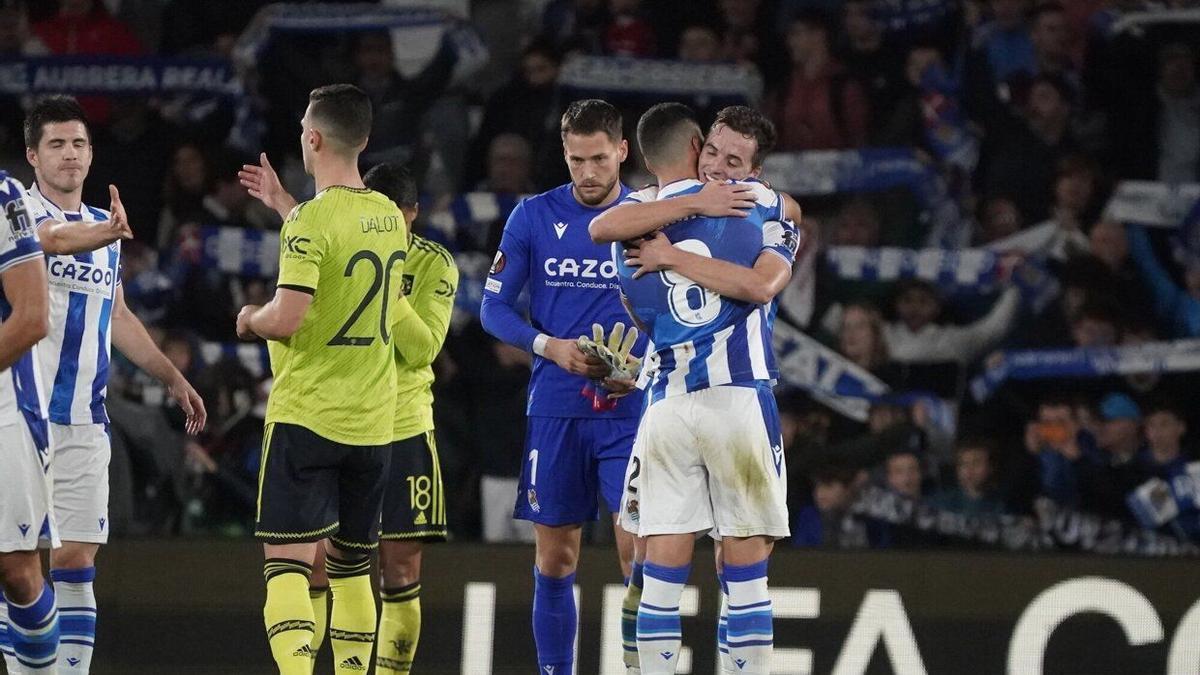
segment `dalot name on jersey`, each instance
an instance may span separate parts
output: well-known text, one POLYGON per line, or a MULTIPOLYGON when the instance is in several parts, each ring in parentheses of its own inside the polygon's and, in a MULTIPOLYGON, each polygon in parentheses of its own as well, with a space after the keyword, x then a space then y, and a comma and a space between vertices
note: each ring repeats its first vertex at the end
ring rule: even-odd
POLYGON ((115 274, 113 268, 80 261, 72 257, 62 256, 54 256, 49 259, 47 268, 49 284, 53 287, 105 298, 112 298, 115 286, 115 274))

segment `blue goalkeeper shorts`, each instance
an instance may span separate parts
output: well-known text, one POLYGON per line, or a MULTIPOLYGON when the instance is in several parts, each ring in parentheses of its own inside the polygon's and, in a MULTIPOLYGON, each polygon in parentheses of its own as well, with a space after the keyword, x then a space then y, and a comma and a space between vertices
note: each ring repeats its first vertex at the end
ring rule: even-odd
POLYGON ((616 513, 619 509, 625 473, 638 427, 639 417, 606 419, 528 417, 525 452, 513 518, 554 526, 596 520, 598 516, 598 497, 602 497, 610 512, 616 513))

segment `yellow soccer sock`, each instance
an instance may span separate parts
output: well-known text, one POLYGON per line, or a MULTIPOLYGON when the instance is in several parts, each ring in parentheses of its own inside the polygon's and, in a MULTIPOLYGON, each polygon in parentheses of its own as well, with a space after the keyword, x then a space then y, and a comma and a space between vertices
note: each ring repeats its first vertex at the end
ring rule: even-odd
POLYGON ((309 587, 309 595, 314 615, 314 633, 310 647, 312 652, 312 660, 317 661, 319 651, 325 639, 328 627, 329 609, 328 602, 329 586, 309 587))
POLYGON ((310 645, 313 635, 313 619, 312 606, 307 597, 308 580, 312 568, 303 562, 284 559, 268 559, 264 566, 267 590, 264 612, 265 627, 272 654, 282 675, 309 675, 312 668, 311 650, 310 645))
POLYGON ((376 672, 381 673, 409 675, 420 636, 421 622, 420 597, 420 583, 415 583, 410 585, 394 589, 383 589, 381 593, 382 609, 377 641, 376 672))
POLYGON ((370 560, 368 556, 349 560, 341 560, 327 555, 326 564, 333 600, 330 621, 330 640, 334 655, 335 671, 338 675, 366 672, 369 667, 376 629, 376 608, 370 580, 370 560))

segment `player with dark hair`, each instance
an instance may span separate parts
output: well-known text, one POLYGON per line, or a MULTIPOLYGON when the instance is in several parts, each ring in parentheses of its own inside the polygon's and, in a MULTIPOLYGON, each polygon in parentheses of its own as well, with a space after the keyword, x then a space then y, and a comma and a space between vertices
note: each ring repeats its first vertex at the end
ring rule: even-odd
POLYGON ((52 472, 55 516, 63 546, 50 552, 50 573, 64 616, 61 658, 74 672, 89 673, 98 618, 94 587, 96 554, 109 537, 108 498, 111 448, 105 403, 112 347, 160 382, 187 415, 187 432, 197 434, 205 424, 204 403, 180 371, 164 355, 135 314, 127 307, 120 276, 121 241, 133 237, 115 186, 109 186, 113 215, 82 203, 82 194, 94 154, 85 112, 73 97, 55 96, 39 100, 29 112, 24 125, 27 159, 34 169, 36 182, 28 194, 50 218, 37 227, 46 257, 50 306, 50 330, 39 351, 40 375, 49 388, 48 406, 53 460, 52 472))
MULTIPOLYGON (((533 626, 540 674, 566 675, 571 672, 577 620, 572 587, 579 554, 582 522, 596 519, 598 494, 614 514, 618 510, 622 478, 631 450, 642 398, 629 381, 606 380, 603 387, 594 390, 588 381, 604 379, 612 371, 601 360, 584 354, 575 338, 593 333, 593 324, 612 329, 626 318, 616 289, 616 270, 607 247, 593 244, 586 233, 589 221, 629 193, 619 180, 619 169, 627 154, 620 113, 608 103, 595 99, 572 102, 561 120, 562 151, 573 182, 522 201, 510 215, 485 286, 481 320, 485 329, 500 340, 535 354, 529 393, 526 450, 513 517, 534 522, 536 546, 534 575, 533 626), (525 286, 530 289, 532 326, 513 307, 525 286), (618 401, 603 396, 605 387, 614 396, 634 392, 618 401)), ((633 538, 618 528, 616 538, 622 571, 629 576, 633 538)), ((640 354, 645 341, 641 339, 634 350, 640 354)))
POLYGON ((267 591, 264 618, 271 650, 282 675, 309 675, 315 618, 308 590, 313 561, 325 539, 326 565, 333 597, 330 632, 337 674, 367 671, 376 631, 376 609, 369 576, 370 554, 376 547, 394 420, 378 410, 395 410, 397 390, 393 334, 408 249, 408 228, 398 207, 383 195, 366 188, 358 169, 358 158, 367 143, 372 117, 368 95, 352 85, 331 85, 313 90, 300 126, 304 170, 315 178, 316 197, 293 208, 282 227, 278 285, 274 298, 264 306, 246 305, 237 316, 237 334, 244 339, 268 339, 274 383, 268 402, 255 534, 264 544, 267 591))
POLYGON ((10 672, 54 673, 59 647, 59 622, 55 593, 42 574, 38 548, 40 539, 48 539, 51 546, 59 545, 52 507, 51 464, 45 390, 37 366, 37 343, 48 333, 48 293, 45 267, 35 224, 46 216, 18 182, 0 170, 0 468, 0 587, 0 617, 9 623, 0 625, 0 648, 10 672))
MULTIPOLYGON (((695 173, 704 184, 700 190, 686 190, 667 200, 659 200, 656 186, 631 194, 622 204, 598 216, 589 227, 593 240, 604 243, 637 239, 677 221, 693 216, 740 217, 752 212, 757 201, 756 193, 766 189, 758 180, 764 158, 774 146, 776 135, 773 123, 760 112, 744 106, 732 106, 721 109, 706 138, 700 139, 695 173)), ((639 253, 647 263, 653 263, 658 255, 686 254, 684 264, 700 265, 700 270, 689 270, 702 285, 722 295, 744 301, 770 303, 767 319, 773 322, 775 309, 772 299, 791 274, 781 276, 772 257, 763 256, 750 267, 732 274, 715 260, 689 255, 669 244, 665 237, 657 236, 639 246, 639 253)), ((647 141, 650 153, 669 163, 673 158, 657 148, 684 153, 698 128, 686 106, 663 104, 639 121, 639 142, 647 141)), ((632 617, 640 600, 640 586, 631 583, 624 604, 623 639, 626 648, 627 664, 632 667, 635 632, 632 617)), ((732 668, 725 642, 727 601, 724 597, 717 631, 722 661, 727 670, 732 668)), ((799 207, 788 195, 778 193, 784 217, 795 223, 801 216, 799 207)), ((721 546, 716 546, 717 572, 721 575, 721 546)), ((635 563, 634 581, 642 579, 639 559, 635 563)))
MULTIPOLYGON (((439 353, 449 327, 459 273, 448 250, 409 230, 409 250, 393 328, 398 388, 391 458, 384 496, 380 552, 382 614, 376 641, 376 670, 382 673, 410 673, 420 634, 420 571, 423 543, 444 541, 447 535, 445 502, 440 467, 433 430, 433 361, 439 353)), ((388 197, 399 207, 409 225, 415 221, 418 211, 418 185, 406 166, 386 162, 370 169, 362 179, 366 186, 388 197)), ((245 165, 238 176, 253 195, 285 217, 295 205, 294 199, 285 192, 264 152, 259 166, 245 165)), ((322 559, 318 555, 309 585, 315 620, 312 648, 314 660, 323 640, 326 626, 328 581, 322 559)))
MULTIPOLYGON (((771 346, 771 300, 789 281, 800 237, 783 216, 784 200, 760 182, 745 185, 753 201, 746 217, 688 218, 654 234, 674 254, 657 261, 631 247, 619 265, 621 286, 633 317, 650 331, 653 345, 646 406, 627 475, 620 523, 645 538, 644 589, 636 616, 636 639, 642 674, 674 673, 680 649, 679 600, 690 569, 695 534, 712 531, 721 540, 718 565, 728 600, 727 652, 738 672, 769 674, 773 636, 766 572, 773 539, 789 536, 781 430, 770 383, 778 376, 771 346)), ((695 177, 703 138, 690 109, 677 103, 653 106, 639 121, 638 138, 647 167, 661 184, 630 196, 634 199, 670 199, 702 190, 704 184, 695 177)))

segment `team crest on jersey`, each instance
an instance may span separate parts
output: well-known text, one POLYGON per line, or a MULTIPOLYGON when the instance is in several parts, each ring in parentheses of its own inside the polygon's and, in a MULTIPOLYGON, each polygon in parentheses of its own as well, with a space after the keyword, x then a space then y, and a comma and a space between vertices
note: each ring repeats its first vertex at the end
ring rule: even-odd
POLYGON ((405 296, 409 296, 412 294, 414 285, 414 275, 408 274, 404 274, 402 277, 402 294, 405 296))
POLYGON ((540 505, 539 505, 535 489, 531 488, 527 492, 527 502, 534 513, 540 513, 540 505))
POLYGON ((495 257, 489 271, 489 275, 495 275, 500 273, 506 268, 506 258, 502 250, 497 250, 495 257))
POLYGON ((639 502, 635 499, 631 499, 627 501, 626 508, 626 512, 631 522, 638 523, 640 517, 639 502))

